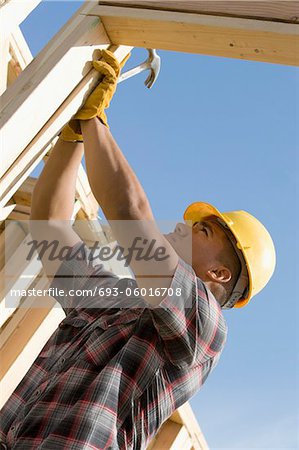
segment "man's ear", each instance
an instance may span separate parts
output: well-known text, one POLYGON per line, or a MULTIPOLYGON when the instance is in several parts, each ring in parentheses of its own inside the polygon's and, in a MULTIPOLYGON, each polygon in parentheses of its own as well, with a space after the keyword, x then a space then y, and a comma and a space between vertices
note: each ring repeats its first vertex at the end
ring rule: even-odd
POLYGON ((213 269, 209 269, 207 272, 207 276, 211 279, 209 280, 220 283, 226 283, 230 281, 232 277, 232 273, 231 272, 227 267, 223 266, 219 266, 219 267, 213 269))

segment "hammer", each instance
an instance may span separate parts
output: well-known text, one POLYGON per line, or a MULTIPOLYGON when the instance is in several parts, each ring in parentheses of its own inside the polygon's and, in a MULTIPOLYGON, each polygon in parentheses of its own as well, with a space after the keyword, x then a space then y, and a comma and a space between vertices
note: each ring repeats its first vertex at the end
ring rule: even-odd
POLYGON ((147 49, 149 53, 148 59, 138 66, 120 75, 118 82, 118 84, 146 70, 151 70, 149 75, 145 82, 145 87, 151 88, 155 82, 158 77, 160 70, 161 62, 161 58, 157 53, 155 49, 147 49))

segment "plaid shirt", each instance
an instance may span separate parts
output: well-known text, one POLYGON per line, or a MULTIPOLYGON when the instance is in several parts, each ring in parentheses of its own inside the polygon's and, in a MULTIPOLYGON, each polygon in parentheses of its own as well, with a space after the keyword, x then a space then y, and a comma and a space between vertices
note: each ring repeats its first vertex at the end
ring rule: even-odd
MULTIPOLYGON (((152 307, 139 297, 129 299, 137 307, 121 308, 128 299, 123 294, 113 299, 115 308, 102 308, 103 298, 98 296, 74 298, 66 303, 65 297, 55 296, 66 312, 66 316, 44 347, 28 372, 4 406, 1 413, 0 440, 2 447, 12 450, 88 450, 137 450, 145 449, 163 422, 180 406, 197 392, 218 360, 226 338, 226 326, 219 304, 191 268, 180 259, 171 286, 174 290, 178 287, 182 289, 182 295, 176 298, 175 307, 170 297, 164 298, 157 308, 152 307)), ((71 272, 81 274, 80 278, 73 276, 68 282, 68 288, 81 289, 97 286, 116 286, 122 290, 128 286, 135 288, 136 281, 128 278, 121 279, 89 261, 87 248, 85 248, 85 257, 80 261, 63 261, 50 287, 66 288, 66 280, 60 277, 71 272)))

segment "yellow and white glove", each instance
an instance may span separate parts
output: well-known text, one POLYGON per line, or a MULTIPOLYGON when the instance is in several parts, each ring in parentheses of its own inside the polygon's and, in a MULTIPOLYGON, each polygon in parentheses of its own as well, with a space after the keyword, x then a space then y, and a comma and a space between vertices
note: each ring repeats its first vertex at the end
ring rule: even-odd
POLYGON ((101 60, 94 61, 92 62, 93 66, 103 77, 97 86, 89 96, 84 104, 72 118, 63 128, 60 135, 63 140, 68 141, 83 141, 83 139, 80 124, 80 120, 87 120, 96 117, 100 119, 103 124, 109 128, 105 111, 105 109, 109 107, 111 100, 116 90, 118 79, 122 68, 130 56, 129 53, 120 64, 112 52, 105 50, 101 50, 101 60))

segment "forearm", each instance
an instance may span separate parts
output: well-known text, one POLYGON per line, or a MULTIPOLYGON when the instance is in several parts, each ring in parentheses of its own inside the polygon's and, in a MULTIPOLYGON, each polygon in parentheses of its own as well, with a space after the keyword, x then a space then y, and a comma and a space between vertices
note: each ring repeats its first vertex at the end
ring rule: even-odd
POLYGON ((39 177, 35 186, 32 199, 31 216, 31 220, 47 220, 51 219, 58 220, 69 220, 72 214, 74 205, 75 191, 76 180, 79 166, 83 155, 83 143, 77 143, 65 142, 59 139, 54 147, 48 160, 42 172, 39 177))
POLYGON ((135 174, 113 138, 108 128, 101 124, 97 118, 85 121, 81 121, 81 125, 84 141, 85 158, 88 178, 93 192, 105 215, 109 220, 118 219, 141 219, 140 214, 145 219, 152 219, 152 215, 150 207, 143 189, 135 174))

